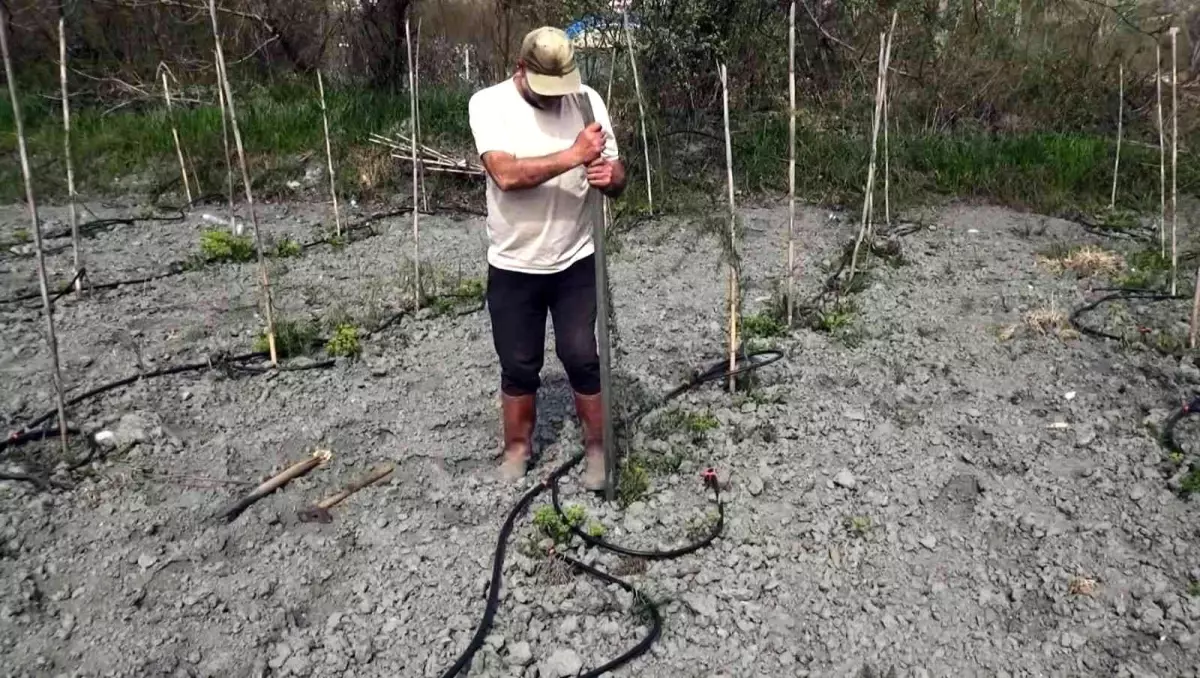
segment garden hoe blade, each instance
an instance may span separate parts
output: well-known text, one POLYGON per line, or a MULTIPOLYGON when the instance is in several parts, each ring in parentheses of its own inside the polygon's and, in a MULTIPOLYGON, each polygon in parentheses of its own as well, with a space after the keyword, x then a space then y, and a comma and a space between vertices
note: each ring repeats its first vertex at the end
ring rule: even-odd
MULTIPOLYGON (((585 213, 592 219, 594 248, 597 304, 597 336, 600 365, 601 397, 603 416, 603 439, 605 459, 605 496, 611 502, 615 497, 615 469, 616 461, 614 449, 612 411, 611 402, 612 390, 610 353, 611 347, 605 238, 606 234, 606 214, 604 208, 604 195, 597 189, 592 188, 588 192, 585 213)), ((594 122, 594 114, 590 99, 586 93, 576 95, 582 112, 585 126, 594 122)))

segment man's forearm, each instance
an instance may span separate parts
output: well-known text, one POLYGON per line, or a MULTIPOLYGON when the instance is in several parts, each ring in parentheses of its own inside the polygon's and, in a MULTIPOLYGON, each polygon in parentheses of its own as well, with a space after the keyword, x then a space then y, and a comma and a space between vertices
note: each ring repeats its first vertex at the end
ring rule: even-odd
POLYGON ((485 154, 484 163, 489 173, 501 190, 506 191, 529 189, 540 185, 576 167, 581 164, 573 149, 566 150, 543 156, 528 158, 517 158, 507 154, 485 154))

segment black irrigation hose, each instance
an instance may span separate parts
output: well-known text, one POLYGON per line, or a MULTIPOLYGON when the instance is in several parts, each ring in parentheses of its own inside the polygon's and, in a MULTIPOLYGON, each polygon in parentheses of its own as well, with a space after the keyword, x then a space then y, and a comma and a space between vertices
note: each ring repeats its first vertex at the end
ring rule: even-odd
POLYGON ((1148 290, 1132 289, 1119 289, 1075 309, 1070 315, 1068 321, 1073 328, 1082 334, 1088 335, 1093 337, 1123 342, 1125 338, 1114 334, 1086 326, 1081 321, 1082 316, 1094 310, 1104 304, 1125 299, 1137 299, 1149 302, 1156 302, 1183 299, 1182 296, 1148 290))
MULTIPOLYGON (((643 551, 620 546, 587 534, 564 518, 558 499, 558 481, 583 460, 584 454, 580 452, 554 470, 542 481, 523 494, 509 512, 501 527, 492 563, 492 573, 482 618, 467 646, 448 669, 441 674, 441 678, 456 678, 470 663, 491 631, 499 605, 499 593, 502 585, 504 558, 508 541, 517 519, 537 496, 549 487, 554 508, 560 519, 588 544, 620 554, 648 559, 669 559, 697 551, 711 544, 720 534, 724 526, 724 507, 720 497, 720 488, 713 469, 706 470, 704 476, 705 484, 712 489, 718 509, 718 519, 709 534, 694 543, 666 551, 643 551)), ((630 592, 652 619, 650 632, 634 647, 599 667, 580 674, 586 678, 595 678, 626 664, 648 652, 661 633, 662 619, 657 607, 631 584, 603 571, 562 554, 552 553, 554 557, 589 575, 630 592)), ((783 354, 778 351, 762 351, 743 355, 746 364, 729 369, 728 361, 721 361, 702 371, 682 386, 672 391, 662 398, 664 402, 704 383, 757 369, 780 359, 783 354)))
MULTIPOLYGON (((268 357, 266 352, 256 352, 234 357, 210 359, 202 362, 179 365, 148 372, 140 373, 105 384, 73 397, 65 403, 63 407, 71 407, 91 398, 142 380, 201 370, 268 357)), ((35 431, 37 427, 50 421, 57 416, 57 409, 53 409, 28 423, 7 439, 0 440, 0 453, 9 447, 40 439, 55 433, 50 429, 35 431)))
POLYGON ((1191 415, 1200 414, 1200 397, 1195 397, 1169 416, 1163 425, 1160 437, 1160 442, 1169 452, 1183 457, 1185 452, 1175 439, 1175 428, 1181 420, 1191 415))
MULTIPOLYGON (((122 280, 96 284, 89 283, 84 286, 86 291, 114 289, 126 286, 143 284, 175 276, 194 269, 189 265, 191 261, 177 261, 169 264, 166 271, 139 278, 122 280)), ((371 214, 343 228, 344 235, 367 226, 376 221, 412 212, 411 206, 396 210, 371 214)), ((0 305, 13 304, 37 299, 41 296, 40 291, 30 292, 0 300, 0 305)), ((336 238, 328 236, 299 245, 302 250, 333 243, 336 238)), ((79 274, 60 289, 53 298, 52 303, 74 291, 73 285, 79 274)), ((463 207, 450 206, 437 208, 440 210, 480 216, 481 212, 463 207)), ((421 211, 422 214, 432 215, 438 213, 421 211)), ((182 215, 179 219, 162 219, 181 221, 182 215)), ((188 205, 195 204, 198 200, 188 205)))

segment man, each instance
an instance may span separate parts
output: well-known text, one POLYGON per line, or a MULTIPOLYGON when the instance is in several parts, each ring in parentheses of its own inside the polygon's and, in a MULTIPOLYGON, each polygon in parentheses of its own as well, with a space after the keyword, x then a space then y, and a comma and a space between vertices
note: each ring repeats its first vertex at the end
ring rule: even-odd
POLYGON ((625 174, 606 107, 599 95, 581 82, 570 39, 559 29, 544 26, 525 35, 513 77, 473 94, 469 104, 469 119, 476 145, 487 174, 487 228, 489 236, 487 298, 495 348, 500 362, 504 448, 500 476, 510 481, 523 477, 531 454, 548 313, 553 322, 557 351, 571 385, 585 445, 584 487, 595 491, 605 488, 603 424, 598 354, 595 334, 596 304, 592 211, 584 208, 591 187, 617 198, 625 187, 625 174), (590 101, 595 122, 585 126, 580 102, 585 95, 590 101))

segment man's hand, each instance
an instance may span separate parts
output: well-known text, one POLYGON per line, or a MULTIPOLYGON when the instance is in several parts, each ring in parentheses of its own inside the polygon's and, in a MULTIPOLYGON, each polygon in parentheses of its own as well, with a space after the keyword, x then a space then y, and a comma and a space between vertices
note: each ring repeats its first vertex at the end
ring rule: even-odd
POLYGON ((584 128, 578 135, 572 148, 579 165, 590 165, 599 158, 604 149, 606 140, 601 124, 593 122, 584 128))
POLYGON ((590 163, 587 168, 587 179, 590 185, 602 191, 607 191, 613 186, 614 172, 614 168, 612 163, 606 159, 602 158, 597 158, 590 163))

